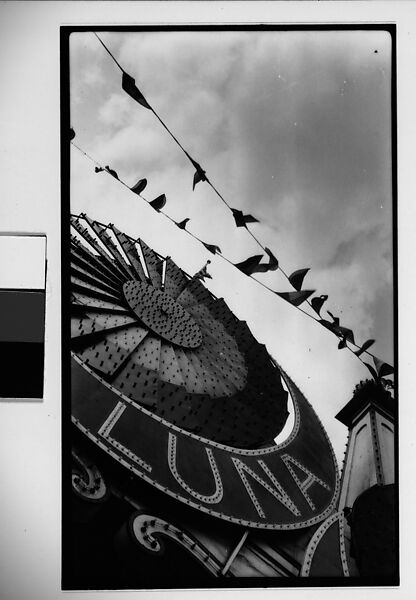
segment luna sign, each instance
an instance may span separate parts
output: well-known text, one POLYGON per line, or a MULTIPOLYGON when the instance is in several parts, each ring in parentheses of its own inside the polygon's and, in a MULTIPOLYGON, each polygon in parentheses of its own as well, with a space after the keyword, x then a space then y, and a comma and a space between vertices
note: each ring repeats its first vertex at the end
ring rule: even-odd
POLYGON ((74 424, 87 436, 131 472, 172 497, 209 514, 238 524, 256 528, 275 530, 299 529, 322 521, 334 510, 338 494, 338 470, 331 444, 315 412, 299 390, 285 373, 281 373, 292 398, 295 416, 294 428, 288 438, 280 444, 254 450, 236 448, 217 443, 181 429, 133 402, 109 384, 73 355, 72 382, 72 411, 74 424))

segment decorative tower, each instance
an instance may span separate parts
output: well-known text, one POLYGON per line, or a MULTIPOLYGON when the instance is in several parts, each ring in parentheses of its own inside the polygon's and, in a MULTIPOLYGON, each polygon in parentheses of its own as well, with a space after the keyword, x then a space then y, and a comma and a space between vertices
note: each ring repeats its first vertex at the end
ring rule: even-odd
POLYGON ((398 571, 397 550, 397 514, 396 505, 394 432, 396 403, 379 378, 378 380, 361 382, 356 388, 352 398, 335 417, 349 428, 349 434, 341 481, 339 508, 346 515, 345 536, 350 544, 350 557, 354 559, 360 575, 364 577, 393 578, 397 576, 398 571))
POLYGON ((394 427, 395 403, 390 393, 378 382, 367 380, 356 387, 352 398, 336 416, 336 419, 348 427, 349 434, 341 481, 339 508, 352 507, 354 502, 361 493, 375 485, 386 485, 393 484, 395 480, 394 463, 394 427))

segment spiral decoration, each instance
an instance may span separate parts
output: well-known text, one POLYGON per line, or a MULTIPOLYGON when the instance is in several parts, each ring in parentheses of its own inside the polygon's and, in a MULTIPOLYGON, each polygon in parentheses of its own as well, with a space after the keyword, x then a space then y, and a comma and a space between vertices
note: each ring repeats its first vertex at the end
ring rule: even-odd
POLYGON ((81 360, 121 393, 170 423, 218 442, 242 448, 257 447, 271 442, 284 426, 287 416, 287 393, 283 388, 279 371, 271 360, 265 347, 256 341, 245 322, 235 317, 222 298, 217 298, 196 278, 188 276, 169 257, 163 258, 146 245, 142 239, 135 240, 112 225, 105 226, 83 215, 71 217, 71 328, 72 350, 81 360))

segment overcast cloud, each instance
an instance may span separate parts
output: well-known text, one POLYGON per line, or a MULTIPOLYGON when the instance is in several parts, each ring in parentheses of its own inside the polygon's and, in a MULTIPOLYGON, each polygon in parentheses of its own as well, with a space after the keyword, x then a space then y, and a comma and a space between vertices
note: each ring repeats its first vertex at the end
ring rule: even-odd
MULTIPOLYGON (((304 286, 329 294, 328 309, 341 316, 341 323, 352 328, 359 343, 375 337, 374 353, 392 363, 392 233, 390 80, 391 38, 384 31, 314 32, 219 32, 105 33, 100 34, 151 104, 233 207, 254 213, 262 222, 251 229, 277 255, 286 273, 301 267, 312 267, 304 286)), ((234 229, 232 216, 207 185, 202 183, 192 192, 193 168, 152 114, 129 98, 121 89, 121 73, 92 33, 71 34, 71 121, 77 135, 76 142, 104 165, 110 164, 130 186, 143 176, 150 182, 145 193, 149 200, 164 192, 169 199, 165 211, 176 220, 190 217, 189 229, 207 241, 219 245, 227 257, 236 262, 259 250, 246 231, 234 229)), ((212 260, 210 290, 224 297, 236 314, 247 321, 254 333, 306 394, 325 424, 340 459, 347 431, 332 418, 350 397, 355 384, 368 375, 364 366, 347 351, 337 351, 337 340, 330 333, 217 258, 212 260)), ((75 150, 72 154, 72 207, 102 221, 110 221, 171 257, 190 274, 200 268, 209 257, 199 245, 156 213, 105 173, 95 174, 93 165, 75 150)), ((258 277, 278 290, 291 289, 280 273, 268 273, 258 277)))

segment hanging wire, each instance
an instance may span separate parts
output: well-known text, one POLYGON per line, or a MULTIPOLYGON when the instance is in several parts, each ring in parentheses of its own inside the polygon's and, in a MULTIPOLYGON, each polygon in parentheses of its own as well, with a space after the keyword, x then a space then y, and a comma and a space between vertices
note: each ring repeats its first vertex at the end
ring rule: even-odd
MULTIPOLYGON (((101 165, 97 160, 92 157, 85 151, 72 141, 71 144, 83 155, 105 172, 111 175, 106 168, 101 165)), ((259 280, 251 275, 246 275, 252 280, 270 292, 276 297, 276 291, 263 282, 259 280)), ((291 305, 297 310, 319 324, 321 324, 320 320, 309 313, 299 306, 291 305)), ((221 253, 216 252, 215 256, 219 257, 239 271, 241 272, 232 261, 221 253)), ((183 231, 198 242, 205 247, 204 241, 187 229, 180 230, 183 231)), ((163 215, 167 219, 177 226, 177 222, 165 212, 159 209, 158 213, 163 215)), ((130 187, 125 182, 119 178, 113 178, 130 191, 132 191, 130 187)), ((361 357, 356 355, 353 349, 347 344, 346 347, 361 362, 366 366, 361 357)), ((132 193, 141 198, 147 205, 149 202, 142 194, 132 193)), ((360 346, 352 342, 348 342, 357 348, 360 348, 360 346)), ((371 356, 374 356, 366 350, 365 352, 371 356)))
MULTIPOLYGON (((149 105, 151 111, 187 157, 193 166, 195 166, 193 161, 190 155, 153 108, 153 107, 149 105)), ((232 213, 232 207, 209 179, 210 178, 206 178, 206 181, 214 192, 232 213)), ((123 73, 125 73, 124 69, 120 65, 98 35, 94 32, 95 35, 106 50, 116 63, 123 73)), ((257 244, 264 252, 266 251, 265 247, 252 232, 248 227, 244 227, 257 244)), ((279 264, 278 269, 285 277, 289 282, 289 277, 279 264)), ((307 303, 312 307, 311 303, 307 299, 307 303)))
MULTIPOLYGON (((172 138, 184 153, 195 168, 195 163, 189 154, 154 109, 149 105, 151 111, 172 138)), ((214 192, 227 207, 232 212, 231 206, 227 201, 207 177, 205 177, 205 180, 214 192)), ((125 71, 96 32, 93 32, 101 44, 118 67, 123 73, 127 73, 125 71)), ((244 226, 246 230, 262 250, 266 252, 266 248, 247 226, 244 226)), ((304 314, 321 324, 321 320, 316 318, 298 306, 292 305, 304 314)), ((275 291, 259 280, 249 275, 249 277, 276 295, 275 291)), ((289 275, 281 268, 279 263, 278 269, 290 283, 289 275)), ((183 229, 192 237, 201 243, 204 243, 188 230, 183 229)), ((364 361, 358 356, 355 353, 347 344, 346 347, 365 365, 364 361)), ((159 211, 175 224, 177 223, 163 211, 159 211)), ((221 254, 217 254, 229 263, 235 266, 232 262, 221 254)), ((79 150, 89 158, 88 154, 82 150, 75 144, 72 144, 79 150)), ((376 357, 366 349, 364 352, 373 358, 376 357)), ((349 342, 358 349, 362 347, 353 342, 349 342)), ((123 181, 119 179, 121 184, 130 189, 123 181)), ((313 309, 311 302, 306 300, 307 304, 313 309)), ((141 196, 140 196, 144 201, 149 202, 141 196)))
POLYGON ((121 66, 108 48, 97 34, 96 32, 93 32, 96 37, 113 60, 115 63, 123 73, 125 73, 124 69, 121 66))

